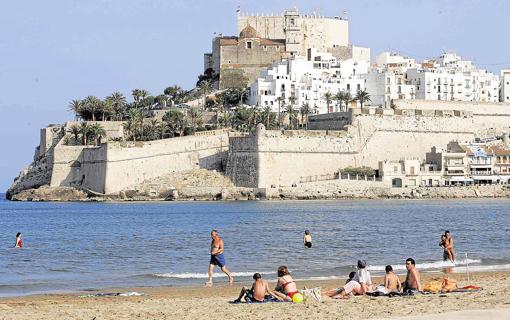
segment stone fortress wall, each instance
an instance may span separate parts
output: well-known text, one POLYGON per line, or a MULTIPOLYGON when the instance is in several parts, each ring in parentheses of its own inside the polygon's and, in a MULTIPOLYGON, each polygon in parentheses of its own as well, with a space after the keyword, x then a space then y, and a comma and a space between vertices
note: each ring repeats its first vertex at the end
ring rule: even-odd
MULTIPOLYGON (((230 146, 227 173, 236 185, 247 187, 263 188, 294 185, 306 181, 315 176, 326 175, 334 175, 338 170, 347 166, 368 166, 376 168, 379 160, 407 157, 423 157, 424 153, 433 146, 445 146, 450 140, 469 141, 474 138, 472 113, 463 111, 446 111, 424 110, 426 111, 379 109, 353 109, 351 117, 353 122, 343 131, 267 131, 260 125, 255 135, 238 138, 230 146)), ((334 120, 334 114, 329 115, 334 120)))
POLYGON ((269 131, 259 125, 255 134, 243 136, 222 130, 203 132, 190 136, 146 142, 132 142, 110 141, 99 146, 69 146, 63 144, 63 126, 52 126, 41 131, 41 145, 37 148, 33 163, 22 171, 10 189, 11 194, 22 190, 47 184, 51 186, 72 186, 103 194, 114 194, 127 188, 132 188, 144 181, 170 173, 199 168, 225 170, 236 186, 262 188, 289 186, 314 180, 318 176, 332 176, 344 167, 365 165, 376 168, 379 160, 423 156, 432 146, 443 147, 453 139, 461 142, 470 141, 477 137, 492 137, 494 133, 510 132, 510 104, 482 105, 414 101, 409 102, 396 102, 398 109, 366 108, 362 110, 355 108, 346 113, 310 116, 310 128, 314 122, 317 130, 269 131))

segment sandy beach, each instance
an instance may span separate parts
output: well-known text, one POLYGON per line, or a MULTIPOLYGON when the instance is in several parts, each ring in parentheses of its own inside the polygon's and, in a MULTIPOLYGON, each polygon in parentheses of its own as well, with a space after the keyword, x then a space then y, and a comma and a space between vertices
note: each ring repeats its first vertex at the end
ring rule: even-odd
MULTIPOLYGON (((144 297, 80 297, 80 295, 96 293, 54 294, 0 299, 0 319, 153 319, 333 319, 346 318, 353 319, 508 319, 510 315, 510 272, 474 273, 473 274, 469 283, 465 274, 455 274, 451 276, 459 281, 459 287, 471 284, 483 287, 483 291, 472 293, 457 293, 422 295, 406 297, 372 297, 362 296, 344 300, 333 300, 326 297, 322 303, 306 303, 302 304, 284 303, 250 304, 230 304, 244 283, 236 283, 230 287, 220 280, 214 288, 192 287, 125 288, 101 290, 97 292, 122 292, 131 291, 144 292, 144 297)), ((298 281, 298 288, 321 286, 323 290, 338 286, 342 280, 329 280, 327 281, 298 281)), ((424 282, 441 277, 441 273, 423 275, 424 282)), ((374 277, 373 282, 380 283, 382 279, 374 277)))

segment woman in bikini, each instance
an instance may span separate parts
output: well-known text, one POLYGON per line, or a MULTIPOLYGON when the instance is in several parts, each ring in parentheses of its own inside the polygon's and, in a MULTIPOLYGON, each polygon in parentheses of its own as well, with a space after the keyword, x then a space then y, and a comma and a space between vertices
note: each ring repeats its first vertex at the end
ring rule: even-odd
POLYGON ((292 301, 292 297, 298 292, 296 284, 291 276, 289 271, 286 266, 281 266, 277 269, 278 279, 274 294, 275 294, 277 298, 286 301, 292 301))
POLYGON ((19 231, 16 235, 15 248, 22 248, 23 246, 23 241, 21 237, 21 233, 19 231))

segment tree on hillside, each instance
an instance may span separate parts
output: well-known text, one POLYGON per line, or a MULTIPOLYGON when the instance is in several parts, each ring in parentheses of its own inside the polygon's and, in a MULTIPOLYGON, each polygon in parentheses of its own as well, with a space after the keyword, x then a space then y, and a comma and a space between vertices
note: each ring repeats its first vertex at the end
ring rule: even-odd
POLYGON ((127 120, 123 125, 125 130, 131 138, 135 141, 141 129, 143 122, 143 118, 142 114, 140 110, 134 107, 132 107, 128 109, 127 116, 127 120))
POLYGON ((294 104, 288 104, 285 109, 285 111, 288 115, 289 119, 289 126, 291 130, 294 129, 295 115, 295 111, 293 105, 294 104))
POLYGON ((203 122, 203 112, 197 107, 191 107, 188 111, 188 116, 191 127, 193 133, 196 132, 197 128, 201 126, 202 126, 203 122))
POLYGON ((113 119, 118 121, 122 120, 126 111, 126 107, 127 103, 126 98, 123 94, 117 91, 106 97, 105 101, 111 105, 112 111, 113 119))
POLYGON ((73 112, 75 116, 75 121, 77 121, 82 111, 82 108, 83 104, 81 100, 75 99, 70 102, 69 101, 68 110, 73 112))
POLYGON ((310 112, 311 114, 311 109, 309 103, 307 102, 305 102, 301 107, 299 111, 300 111, 301 118, 301 122, 303 126, 305 126, 306 129, 308 129, 308 119, 310 112))
POLYGON ((80 132, 82 136, 82 143, 83 145, 87 145, 88 143, 88 137, 89 139, 91 129, 89 124, 86 122, 81 122, 80 127, 80 132))
POLYGON ((203 99, 203 101, 202 108, 205 109, 205 105, 206 103, 205 98, 206 100, 207 95, 212 89, 212 83, 208 80, 204 80, 199 83, 199 87, 198 87, 203 99))
POLYGON ((285 98, 282 96, 281 96, 276 99, 278 103, 278 110, 277 121, 278 129, 282 128, 281 127, 281 107, 284 102, 285 102, 285 98))
POLYGON ((90 114, 90 118, 89 118, 85 120, 91 119, 92 121, 96 121, 96 114, 100 112, 102 107, 103 101, 100 99, 94 96, 88 96, 82 101, 83 105, 83 110, 89 114, 90 114))
POLYGON ((360 102, 361 110, 366 102, 371 102, 370 94, 365 90, 358 90, 354 99, 360 102))
POLYGON ((74 144, 78 144, 79 142, 79 137, 81 130, 80 125, 78 124, 72 124, 70 128, 71 134, 73 135, 74 139, 74 144))
POLYGON ((187 125, 188 125, 187 120, 185 116, 181 111, 177 110, 171 110, 167 112, 166 112, 164 116, 163 117, 163 121, 167 123, 169 129, 175 136, 176 132, 179 136, 183 136, 184 131, 187 125))
POLYGON ((324 94, 324 98, 326 101, 327 109, 327 113, 330 113, 330 107, 333 97, 332 93, 328 91, 324 94))
POLYGON ((169 97, 171 104, 171 106, 175 106, 173 105, 178 104, 184 102, 186 95, 187 97, 187 92, 180 87, 181 86, 173 85, 175 86, 168 87, 164 90, 164 94, 169 97))
POLYGON ((155 100, 156 102, 156 106, 161 109, 166 109, 167 105, 167 103, 168 97, 166 95, 162 94, 157 96, 156 96, 155 100))
POLYGON ((106 137, 106 132, 104 128, 98 123, 93 123, 95 124, 90 125, 89 131, 90 133, 90 137, 95 140, 95 145, 98 146, 102 143, 101 142, 102 137, 106 137))

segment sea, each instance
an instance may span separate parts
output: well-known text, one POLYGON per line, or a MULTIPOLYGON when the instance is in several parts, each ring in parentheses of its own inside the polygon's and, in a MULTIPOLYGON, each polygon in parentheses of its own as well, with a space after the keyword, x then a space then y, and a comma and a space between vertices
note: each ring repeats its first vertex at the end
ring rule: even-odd
MULTIPOLYGON (((354 269, 358 259, 366 260, 373 275, 382 274, 386 265, 390 264, 399 273, 405 273, 404 263, 406 258, 413 257, 422 272, 438 272, 449 266, 451 272, 510 270, 510 200, 367 200, 345 201, 243 201, 211 202, 77 203, 9 202, 2 196, 0 200, 0 297, 48 293, 76 292, 86 290, 105 290, 109 288, 202 285, 207 279, 210 244, 210 231, 215 228, 224 240, 227 265, 238 281, 249 281, 255 271, 270 280, 276 279, 276 269, 281 265, 287 265, 295 279, 343 279, 354 269), (454 236, 457 264, 442 261, 442 250, 439 244, 440 236, 447 228, 454 236), (313 247, 307 250, 303 245, 303 234, 306 229, 310 230, 313 240, 313 247), (22 232, 25 248, 13 249, 16 232, 22 232)), ((228 279, 216 268, 215 282, 224 284, 228 279)))

